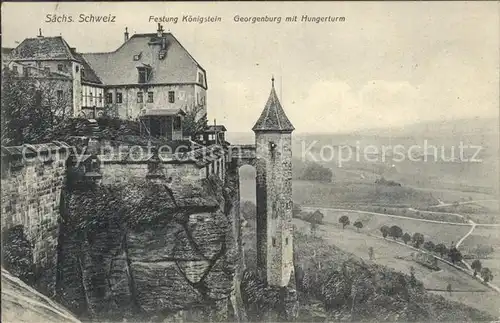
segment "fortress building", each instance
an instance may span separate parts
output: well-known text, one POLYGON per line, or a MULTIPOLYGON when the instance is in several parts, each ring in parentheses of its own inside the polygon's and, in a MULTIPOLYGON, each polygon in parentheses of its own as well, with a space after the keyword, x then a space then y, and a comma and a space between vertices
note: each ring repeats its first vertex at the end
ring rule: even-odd
POLYGON ((163 135, 167 132, 173 137, 181 130, 180 125, 184 114, 194 110, 198 119, 206 116, 206 99, 207 83, 206 72, 201 66, 172 34, 164 31, 159 23, 156 33, 133 34, 130 38, 126 27, 124 35, 124 42, 116 51, 101 53, 79 53, 60 36, 54 37, 44 37, 40 31, 38 37, 25 39, 14 49, 2 48, 2 65, 8 67, 20 77, 51 81, 51 88, 56 80, 58 83, 57 98, 68 97, 68 110, 72 117, 95 118, 105 114, 125 119, 145 119, 145 123, 151 127, 154 134, 163 135))

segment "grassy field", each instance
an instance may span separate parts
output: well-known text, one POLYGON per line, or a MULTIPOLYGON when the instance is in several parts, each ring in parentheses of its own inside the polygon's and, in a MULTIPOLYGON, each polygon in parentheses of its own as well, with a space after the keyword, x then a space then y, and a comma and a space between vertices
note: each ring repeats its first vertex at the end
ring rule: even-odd
MULTIPOLYGON (((417 279, 421 280, 426 288, 439 289, 445 289, 448 284, 458 290, 485 291, 481 292, 452 293, 452 295, 447 294, 443 295, 446 299, 460 301, 466 304, 488 312, 496 316, 500 315, 500 311, 497 305, 500 300, 499 294, 491 291, 479 282, 472 279, 466 274, 442 263, 438 264, 441 269, 440 271, 433 271, 425 267, 419 265, 410 259, 415 251, 409 248, 362 233, 357 232, 351 228, 342 229, 340 225, 328 225, 320 225, 318 234, 322 236, 328 242, 369 262, 368 251, 369 246, 373 247, 375 256, 375 262, 405 273, 409 273, 412 266, 415 270, 415 275, 417 279)), ((308 232, 310 224, 294 218, 293 222, 299 231, 308 232)))
POLYGON ((443 243, 448 247, 452 242, 456 242, 466 234, 470 229, 470 225, 459 225, 445 224, 425 222, 414 219, 405 219, 389 217, 381 215, 375 215, 359 213, 354 211, 333 211, 324 209, 320 211, 325 215, 324 221, 333 224, 337 225, 340 217, 344 215, 348 216, 352 225, 356 221, 361 221, 364 227, 359 231, 372 234, 381 235, 379 228, 384 225, 391 226, 396 225, 402 228, 403 232, 407 232, 411 235, 416 232, 422 233, 426 241, 431 241, 436 244, 443 243))
MULTIPOLYGON (((500 280, 500 227, 485 227, 477 226, 471 235, 464 240, 460 248, 466 252, 466 250, 475 248, 480 245, 493 246, 494 252, 489 255, 487 259, 479 259, 484 267, 488 267, 492 272, 494 277, 492 282, 497 285, 499 284, 500 280)), ((472 259, 468 260, 469 264, 473 261, 472 259)))

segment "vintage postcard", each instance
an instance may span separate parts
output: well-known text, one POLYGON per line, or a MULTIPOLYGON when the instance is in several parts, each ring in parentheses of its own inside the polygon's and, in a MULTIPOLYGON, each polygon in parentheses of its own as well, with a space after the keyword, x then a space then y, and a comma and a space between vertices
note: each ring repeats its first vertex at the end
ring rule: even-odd
POLYGON ((499 2, 140 2, 2 2, 1 153, 2 322, 433 322, 500 321, 500 253, 499 2))

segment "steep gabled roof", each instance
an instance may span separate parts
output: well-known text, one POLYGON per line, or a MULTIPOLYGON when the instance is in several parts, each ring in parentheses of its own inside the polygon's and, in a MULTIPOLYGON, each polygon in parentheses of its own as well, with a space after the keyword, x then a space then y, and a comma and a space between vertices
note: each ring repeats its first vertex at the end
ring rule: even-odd
POLYGON ((72 53, 70 47, 60 35, 55 37, 45 37, 27 38, 12 51, 13 59, 28 60, 39 60, 43 59, 54 60, 76 60, 72 53))
POLYGON ((102 83, 100 79, 82 55, 82 54, 76 52, 76 51, 72 50, 73 57, 74 56, 77 60, 77 61, 81 63, 83 68, 83 73, 81 78, 83 82, 87 82, 97 84, 102 84, 102 83))
POLYGON ((162 40, 154 33, 147 33, 145 34, 135 34, 116 50, 112 52, 100 53, 86 53, 82 54, 85 59, 96 72, 98 76, 105 85, 126 85, 138 83, 138 76, 137 67, 147 64, 152 66, 153 72, 147 84, 170 83, 197 83, 197 68, 204 70, 189 53, 171 33, 164 33, 163 37, 167 40, 167 46, 165 58, 161 60, 153 56, 149 45, 162 40), (138 59, 134 60, 135 55, 138 59))
POLYGON ((295 129, 287 117, 280 103, 275 90, 274 85, 274 79, 273 81, 273 85, 268 99, 264 109, 256 123, 252 129, 254 132, 261 131, 291 132, 295 129))

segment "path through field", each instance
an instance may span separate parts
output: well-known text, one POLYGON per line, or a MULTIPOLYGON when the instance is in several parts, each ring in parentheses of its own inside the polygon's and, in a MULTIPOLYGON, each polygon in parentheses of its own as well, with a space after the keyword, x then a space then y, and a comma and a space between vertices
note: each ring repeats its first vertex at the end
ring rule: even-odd
MULTIPOLYGON (((407 220, 413 222, 418 221, 432 225, 447 225, 451 228, 460 228, 471 227, 460 235, 454 239, 459 246, 473 231, 476 225, 472 222, 466 223, 456 223, 387 215, 380 213, 352 210, 316 207, 301 207, 306 211, 313 211, 318 209, 324 213, 327 224, 320 226, 320 233, 326 240, 340 248, 367 260, 369 245, 375 249, 375 262, 409 274, 411 266, 415 268, 416 278, 422 281, 427 289, 445 289, 449 283, 456 289, 462 292, 448 294, 440 291, 434 291, 449 299, 459 301, 463 303, 486 311, 496 316, 500 316, 500 310, 497 305, 500 301, 500 294, 473 278, 470 274, 455 268, 444 262, 439 263, 440 271, 434 271, 419 265, 412 260, 412 254, 420 251, 408 246, 383 239, 363 231, 359 233, 349 228, 343 230, 337 222, 338 218, 332 214, 342 212, 357 213, 361 215, 380 216, 407 220)), ((309 230, 309 224, 299 219, 293 219, 294 224, 302 230, 309 230)), ((443 230, 448 232, 453 230, 443 230)))

